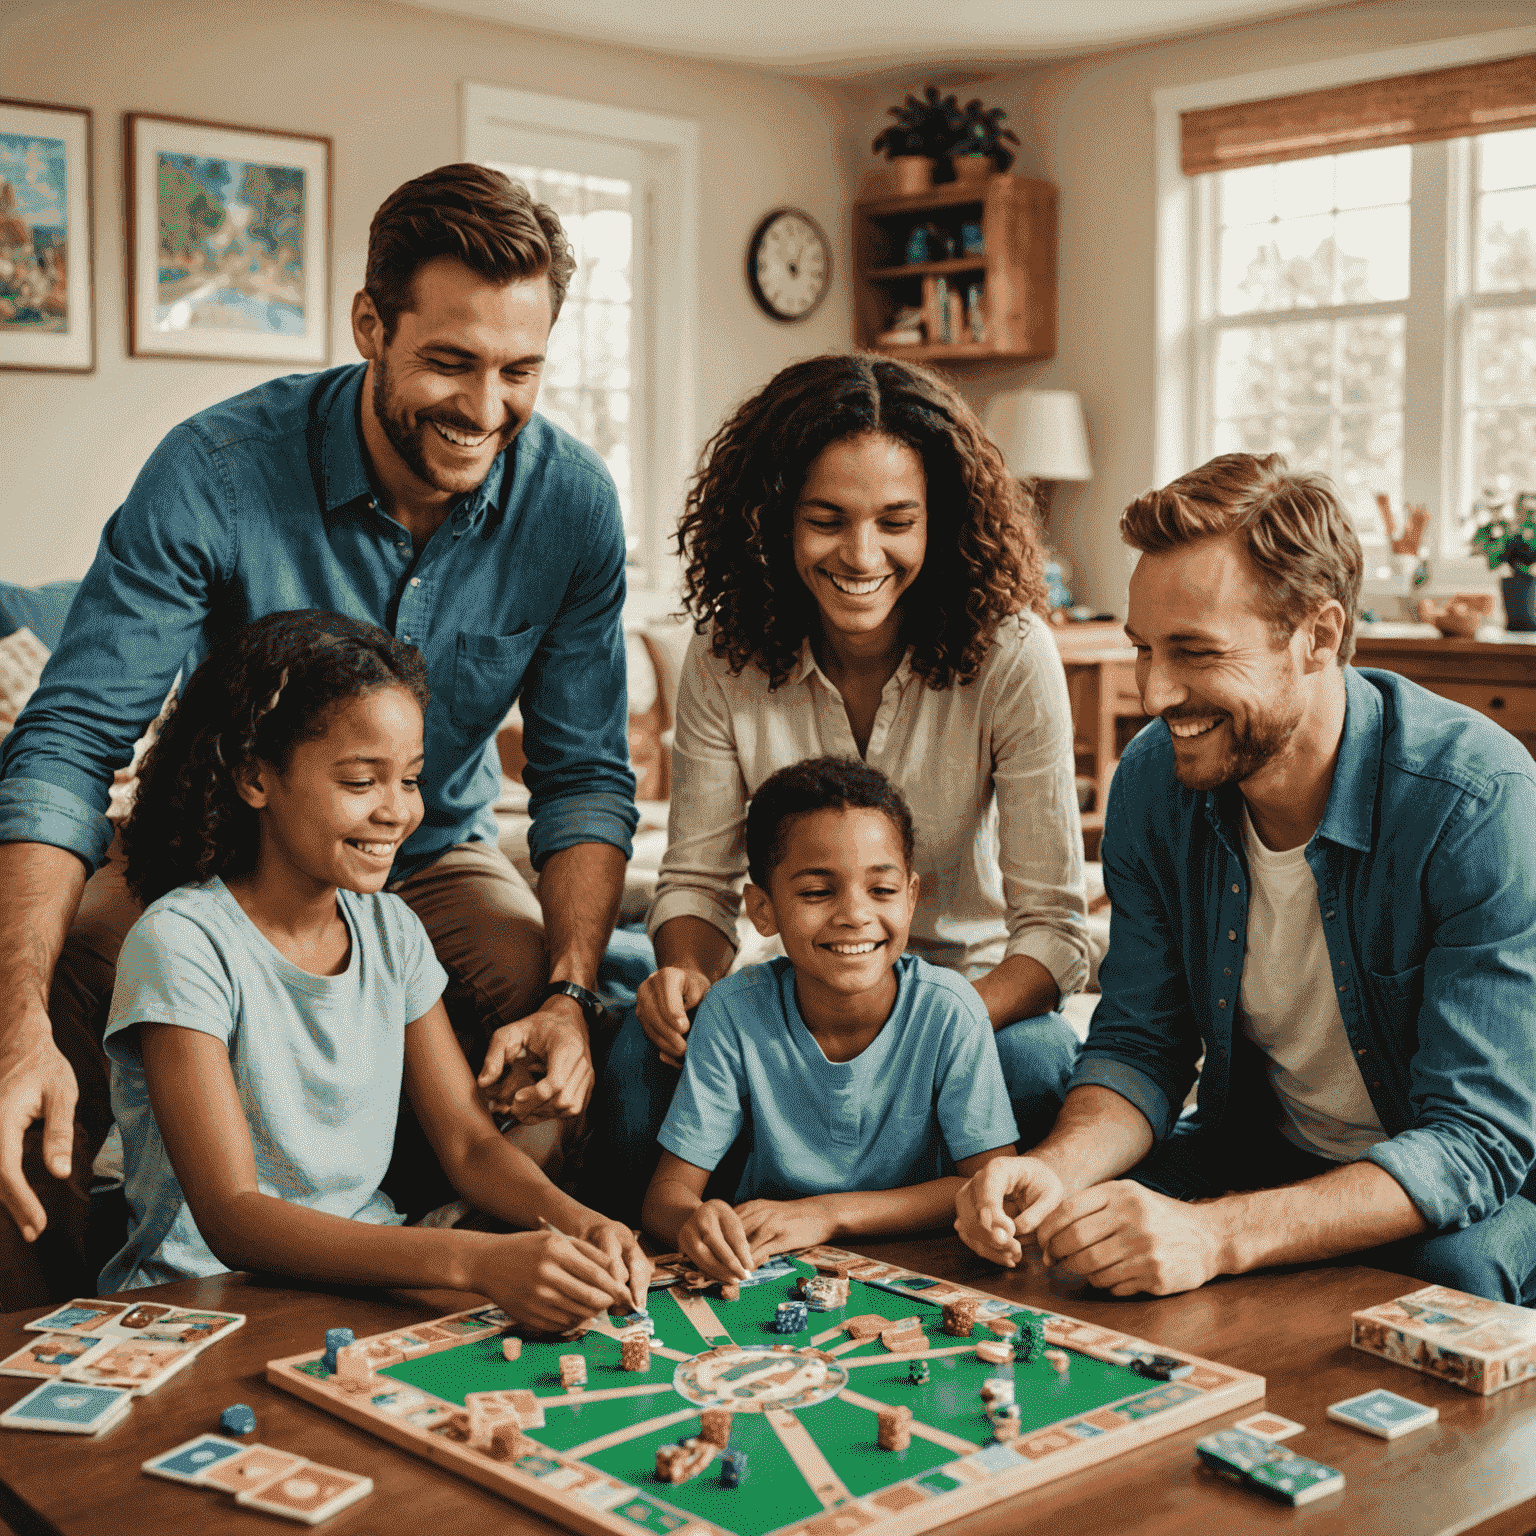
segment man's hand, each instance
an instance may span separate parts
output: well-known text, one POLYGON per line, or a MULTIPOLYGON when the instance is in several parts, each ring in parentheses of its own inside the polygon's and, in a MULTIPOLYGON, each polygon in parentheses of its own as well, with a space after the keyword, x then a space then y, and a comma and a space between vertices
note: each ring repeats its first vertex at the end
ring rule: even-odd
POLYGON ((22 1169, 23 1136, 34 1121, 44 1120, 43 1156, 46 1167, 59 1180, 71 1174, 77 1082, 69 1062, 54 1044, 47 1015, 40 1013, 9 1033, 9 1045, 0 1055, 0 1198, 28 1242, 35 1241, 47 1224, 46 1212, 25 1180, 22 1169))
POLYGON ((513 1115, 520 1123, 528 1124, 577 1116, 587 1106, 595 1081, 585 1020, 575 1000, 559 994, 548 999, 537 1012, 497 1030, 491 1039, 477 1083, 493 1113, 513 1115))
POLYGON ((837 1222, 823 1201, 814 1196, 794 1201, 751 1200, 737 1207, 736 1213, 751 1248, 752 1268, 758 1267, 774 1254, 811 1247, 831 1241, 837 1234, 837 1222))
POLYGON ((547 1332, 560 1332, 605 1310, 630 1305, 629 1286, 611 1275, 607 1253, 582 1240, 543 1232, 496 1236, 478 1247, 469 1271, 469 1288, 488 1297, 517 1321, 547 1332))
POLYGON ((719 1281, 738 1281, 746 1279, 755 1267, 752 1252, 741 1219, 729 1204, 719 1199, 702 1202, 694 1209, 678 1232, 678 1249, 692 1261, 700 1271, 719 1281))
POLYGON ((1055 1171, 1045 1163, 1032 1157, 997 1157, 987 1164, 957 1192, 955 1230, 973 1251, 992 1262, 1011 1268, 1019 1264, 1024 1250, 1019 1238, 1032 1236, 1045 1218, 1061 1204, 1064 1189, 1055 1171))
POLYGON ((1227 1269, 1225 1239, 1217 1213, 1220 1202, 1193 1204, 1174 1200, 1128 1180, 1097 1184, 1061 1202, 1039 1225, 1037 1234, 1045 1259, 1120 1297, 1139 1293, 1168 1295, 1194 1289, 1227 1269))
POLYGON ((609 1272, 620 1284, 626 1286, 633 1301, 633 1311, 645 1311, 650 1278, 654 1267, 639 1245, 638 1234, 623 1224, 594 1214, 591 1222, 573 1235, 604 1254, 609 1272))
POLYGON ((681 1070, 690 1023, 687 1013, 698 1006, 711 984, 707 976, 693 968, 664 966, 647 978, 638 989, 636 996, 637 1015, 647 1037, 657 1048, 665 1065, 681 1070))

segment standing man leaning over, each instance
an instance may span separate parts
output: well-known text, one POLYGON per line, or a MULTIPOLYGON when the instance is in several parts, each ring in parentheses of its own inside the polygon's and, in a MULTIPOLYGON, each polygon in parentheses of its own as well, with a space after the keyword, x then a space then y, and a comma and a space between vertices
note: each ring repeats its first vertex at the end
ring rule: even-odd
MULTIPOLYGON (((446 999, 459 1036, 494 1107, 517 1117, 519 1143, 555 1177, 594 1083, 587 1031, 599 958, 612 929, 636 816, 628 761, 622 628, 625 545, 614 485, 598 457, 533 412, 548 340, 576 263, 555 214, 498 172, 459 163, 401 186, 377 212, 370 231, 366 283, 352 303, 353 337, 366 363, 277 380, 197 414, 167 435, 112 518, 39 688, 5 744, 0 798, 0 1200, 0 1307, 13 1308, 95 1285, 78 1273, 92 1159, 112 1121, 101 1038, 119 944, 138 913, 108 852, 107 787, 183 665, 189 670, 219 638, 272 611, 319 607, 370 621, 425 653, 433 696, 426 722, 425 821, 402 848, 357 851, 361 859, 393 856, 392 888, 419 914, 451 979, 446 999), (500 788, 493 734, 515 698, 524 716, 538 899, 497 849, 492 805, 500 788)), ((425 1156, 404 1125, 396 1162, 425 1156)), ((429 1198, 402 1190, 404 1209, 429 1198)))
POLYGON ((1374 1250, 1369 1262, 1499 1300, 1536 1302, 1536 1208, 1526 1196, 1536 1149, 1536 764, 1504 730, 1392 673, 1349 668, 1362 562, 1357 536, 1326 479, 1288 474, 1280 457, 1222 456, 1127 508, 1121 533, 1142 555, 1131 581, 1128 624, 1148 726, 1121 759, 1109 799, 1102 858, 1114 912, 1101 1003, 1056 1127, 1028 1158, 996 1160, 960 1192, 958 1231, 977 1253, 1011 1266, 1031 1233, 1049 1261, 1118 1294, 1182 1292, 1221 1274, 1374 1250), (1177 1118, 1203 1052, 1197 1111, 1177 1118))

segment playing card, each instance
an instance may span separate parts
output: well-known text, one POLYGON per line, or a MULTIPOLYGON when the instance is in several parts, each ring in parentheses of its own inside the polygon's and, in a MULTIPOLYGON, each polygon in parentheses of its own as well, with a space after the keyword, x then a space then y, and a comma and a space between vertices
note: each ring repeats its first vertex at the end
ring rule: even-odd
POLYGON ((173 1311, 173 1307, 163 1304, 144 1303, 134 1307, 117 1321, 117 1326, 125 1329, 136 1330, 146 1327, 173 1311))
POLYGON ((1438 1421, 1437 1407, 1421 1404, 1384 1389, 1375 1390, 1327 1407, 1327 1417, 1389 1440, 1438 1421))
POLYGON ((1280 1441, 1304 1431, 1304 1425, 1267 1411, 1261 1411, 1237 1422, 1236 1428, 1270 1441, 1280 1441))
POLYGON ((120 1389, 56 1380, 42 1384, 0 1415, 0 1427, 80 1434, 94 1434, 116 1422, 127 1410, 131 1393, 120 1389))
POLYGON ((242 1454, 215 1463, 206 1469, 199 1481, 203 1485, 239 1494, 260 1487, 281 1474, 293 1471, 304 1463, 304 1458, 295 1454, 259 1445, 241 1447, 242 1454))
POLYGON ((1339 1470, 1294 1453, 1282 1452, 1277 1458, 1250 1469, 1243 1477, 1246 1485, 1278 1501, 1295 1506, 1301 1506, 1342 1490, 1345 1485, 1344 1474, 1339 1470))
POLYGON ((280 1475, 265 1485, 237 1494, 237 1503, 312 1525, 319 1523, 371 1493, 373 1488, 372 1479, 304 1461, 300 1466, 280 1475))
POLYGON ((58 1377, 65 1367, 76 1363, 105 1342, 101 1336, 71 1333, 50 1333, 42 1335, 0 1362, 0 1375, 5 1375, 44 1380, 58 1377))
POLYGON ((33 1321, 22 1325, 25 1330, 44 1332, 58 1331, 89 1332, 97 1331, 102 1325, 112 1322, 128 1309, 122 1304, 86 1299, 76 1299, 33 1321))
POLYGON ((142 1396, 154 1390, 172 1375, 190 1363, 197 1351, 180 1342, 156 1340, 142 1335, 113 1342, 109 1348, 81 1359, 65 1369, 63 1374, 67 1380, 132 1389, 135 1395, 142 1396))
POLYGON ((187 1484, 200 1485, 211 1468, 240 1454, 249 1447, 217 1435, 203 1434, 142 1463, 141 1470, 148 1474, 187 1484))
POLYGON ((140 1338, 169 1341, 201 1347, 238 1329, 246 1321, 242 1314, 181 1310, 167 1310, 165 1314, 143 1323, 140 1338))

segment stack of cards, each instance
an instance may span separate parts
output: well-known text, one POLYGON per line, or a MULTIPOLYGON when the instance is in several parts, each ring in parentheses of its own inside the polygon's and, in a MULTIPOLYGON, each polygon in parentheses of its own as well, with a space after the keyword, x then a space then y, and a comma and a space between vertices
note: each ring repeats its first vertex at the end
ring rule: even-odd
POLYGON ((1436 1407, 1421 1404, 1384 1389, 1377 1389, 1327 1407, 1328 1417, 1385 1439, 1392 1439, 1438 1421, 1438 1411, 1436 1407))
POLYGON ((371 1479, 314 1463, 295 1454, 259 1445, 248 1445, 207 1433, 141 1464, 144 1473, 195 1486, 234 1494, 237 1503, 314 1526, 372 1492, 371 1479))
POLYGON ((1300 1506, 1342 1490, 1345 1484, 1344 1473, 1291 1451, 1269 1439, 1236 1429, 1227 1429, 1199 1440, 1195 1449, 1203 1462, 1228 1479, 1286 1504, 1300 1506))
POLYGON ((7 1428, 90 1435, 110 1428, 127 1414, 133 1394, 130 1390, 55 1380, 45 1382, 0 1415, 0 1426, 7 1428))

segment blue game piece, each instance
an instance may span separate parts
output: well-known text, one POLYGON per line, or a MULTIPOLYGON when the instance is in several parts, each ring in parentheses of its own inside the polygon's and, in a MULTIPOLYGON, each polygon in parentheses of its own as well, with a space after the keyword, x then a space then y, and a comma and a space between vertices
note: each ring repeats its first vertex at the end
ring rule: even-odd
POLYGON ((909 1382, 914 1385, 928 1384, 930 1378, 930 1372, 928 1363, 925 1359, 909 1362, 909 1382))
POLYGON ((337 1370, 337 1352, 340 1348, 355 1342, 355 1335, 351 1328, 333 1328, 326 1330, 325 1343, 324 1364, 328 1373, 335 1374, 337 1370))
POLYGON ((728 1447, 720 1452, 720 1485, 726 1488, 735 1488, 746 1474, 747 1468, 747 1451, 728 1447))
POLYGON ((245 1403, 236 1403, 226 1408, 221 1414, 219 1422, 220 1428, 229 1434, 244 1435, 252 1433, 256 1428, 256 1416, 253 1409, 245 1403))
POLYGON ((808 1307, 806 1302, 791 1300, 777 1304, 775 1317, 771 1325, 774 1331, 781 1333, 793 1333, 803 1331, 807 1328, 808 1307))

